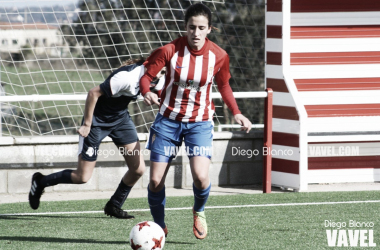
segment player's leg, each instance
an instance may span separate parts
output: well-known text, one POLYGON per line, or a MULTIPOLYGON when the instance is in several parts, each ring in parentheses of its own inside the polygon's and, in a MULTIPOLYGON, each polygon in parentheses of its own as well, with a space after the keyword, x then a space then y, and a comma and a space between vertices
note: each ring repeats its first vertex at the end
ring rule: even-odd
POLYGON ((144 174, 145 170, 145 163, 143 157, 143 155, 140 150, 140 144, 137 140, 137 142, 122 146, 118 146, 118 147, 126 162, 128 169, 126 173, 123 177, 118 186, 115 192, 106 205, 104 209, 106 215, 113 216, 117 218, 130 219, 135 217, 129 214, 121 209, 130 192, 134 185, 140 178, 144 174))
POLYGON ((194 235, 199 239, 204 239, 207 235, 207 226, 205 212, 204 213, 205 206, 209 196, 211 185, 209 175, 209 168, 211 161, 212 152, 213 124, 210 122, 198 122, 200 123, 188 124, 186 127, 184 139, 188 154, 189 154, 191 171, 194 183, 193 184, 194 199, 193 214, 194 221, 193 228, 194 235))
POLYGON ((199 212, 204 211, 205 204, 206 204, 209 193, 211 186, 209 174, 210 159, 206 157, 200 156, 197 156, 190 158, 190 166, 193 179, 193 187, 195 199, 194 202, 194 211, 199 212))
POLYGON ((140 146, 136 129, 134 124, 130 117, 128 117, 116 127, 113 130, 109 135, 110 136, 124 158, 128 167, 127 172, 121 180, 115 192, 106 205, 104 209, 105 214, 123 219, 130 219, 135 218, 125 211, 121 209, 131 190, 134 185, 144 173, 145 169, 145 165, 142 153, 140 151, 140 146))
POLYGON ((151 161, 150 172, 150 181, 148 187, 148 201, 150 209, 154 222, 161 226, 164 230, 166 237, 168 233, 167 227, 165 223, 165 207, 166 203, 165 182, 166 176, 168 172, 170 166, 170 162, 157 162, 151 161))
MULTIPOLYGON (((96 161, 87 161, 83 159, 82 155, 81 153, 78 157, 78 164, 77 169, 71 171, 71 180, 73 184, 84 184, 88 182, 91 179, 93 171, 96 165, 96 161)), ((59 182, 56 184, 62 183, 64 182, 59 182)))
POLYGON ((210 159, 206 157, 200 156, 195 156, 190 159, 190 165, 191 171, 193 178, 194 183, 193 184, 194 201, 193 212, 193 221, 194 219, 193 228, 193 232, 197 239, 204 239, 207 235, 208 230, 207 225, 205 213, 205 206, 208 199, 211 188, 209 173, 210 159))
POLYGON ((176 150, 181 144, 180 135, 181 123, 174 121, 172 121, 158 114, 155 121, 150 130, 149 139, 147 143, 147 148, 151 150, 150 161, 151 159, 150 176, 150 182, 148 188, 148 201, 153 219, 158 224, 164 229, 166 236, 167 234, 167 228, 165 222, 165 205, 166 201, 165 186, 165 181, 167 173, 168 172, 171 160, 175 157, 177 150, 176 150))
POLYGON ((90 178, 91 178, 93 170, 96 164, 96 161, 86 161, 81 158, 81 154, 78 157, 78 166, 76 170, 68 169, 54 173, 45 176, 38 172, 33 175, 32 180, 32 184, 31 189, 29 195, 29 200, 30 206, 34 209, 38 209, 40 201, 40 198, 43 193, 45 188, 50 186, 54 186, 58 184, 80 184, 87 183, 90 178))
POLYGON ((79 136, 78 153, 78 164, 76 170, 68 169, 54 173, 45 176, 38 172, 33 175, 31 188, 29 194, 29 202, 30 206, 34 209, 38 209, 40 203, 40 199, 46 187, 52 186, 60 184, 80 184, 87 183, 91 177, 95 166, 96 165, 97 153, 101 140, 107 135, 107 131, 102 131, 102 129, 98 127, 99 128, 91 128, 90 134, 86 138, 79 136))
POLYGON ((124 176, 122 180, 126 185, 132 186, 141 178, 145 171, 145 164, 143 154, 141 151, 141 147, 139 141, 137 141, 137 142, 120 147, 119 145, 119 148, 121 151, 128 167, 128 170, 124 176))

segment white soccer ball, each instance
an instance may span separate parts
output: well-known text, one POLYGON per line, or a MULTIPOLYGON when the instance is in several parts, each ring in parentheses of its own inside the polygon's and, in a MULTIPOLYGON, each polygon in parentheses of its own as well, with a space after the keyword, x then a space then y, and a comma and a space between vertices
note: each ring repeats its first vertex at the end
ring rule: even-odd
POLYGON ((159 250, 163 249, 165 242, 165 234, 163 230, 159 225, 154 222, 150 221, 144 221, 135 225, 131 230, 129 239, 131 248, 135 250, 153 250, 151 249, 159 250))

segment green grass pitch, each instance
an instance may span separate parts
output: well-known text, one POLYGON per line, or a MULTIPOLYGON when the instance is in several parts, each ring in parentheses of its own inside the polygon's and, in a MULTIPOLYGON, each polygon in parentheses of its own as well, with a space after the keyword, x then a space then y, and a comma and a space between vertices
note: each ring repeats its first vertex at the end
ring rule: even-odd
MULTIPOLYGON (((166 211, 166 222, 169 230, 164 249, 272 249, 335 249, 327 244, 326 229, 337 229, 325 226, 325 221, 340 222, 347 222, 347 227, 341 229, 369 229, 367 228, 348 228, 348 221, 353 220, 359 222, 373 222, 374 241, 380 248, 380 219, 379 215, 380 199, 380 192, 367 191, 365 192, 286 193, 218 196, 210 196, 206 209, 206 213, 209 229, 209 234, 205 240, 197 240, 192 233, 192 213, 190 208, 193 201, 193 197, 167 197, 167 208, 183 208, 183 209, 166 211), (357 203, 353 201, 376 201, 357 203), (245 205, 254 205, 251 207, 239 207, 245 205), (298 205, 303 203, 312 203, 307 205, 298 205)), ((27 203, 4 204, 0 205, 0 249, 130 249, 128 241, 130 229, 138 222, 146 220, 152 220, 148 207, 146 198, 128 199, 123 208, 127 210, 144 210, 131 213, 137 217, 133 220, 121 220, 107 217, 101 212, 107 200, 96 200, 47 202, 42 199, 40 207, 37 211, 32 210, 27 203), (83 211, 94 211, 94 213, 77 213, 65 214, 60 212, 80 212, 83 211), (38 213, 33 215, 20 215, 23 213, 38 213)))

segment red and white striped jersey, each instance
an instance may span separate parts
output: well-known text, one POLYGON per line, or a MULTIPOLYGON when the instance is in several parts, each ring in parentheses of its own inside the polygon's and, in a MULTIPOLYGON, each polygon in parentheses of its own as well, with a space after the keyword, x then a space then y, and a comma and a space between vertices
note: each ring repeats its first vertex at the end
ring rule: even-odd
POLYGON ((213 119, 214 107, 211 96, 213 79, 215 79, 222 97, 234 115, 240 113, 238 108, 229 83, 230 76, 229 67, 229 58, 226 52, 214 43, 206 38, 205 43, 201 50, 196 51, 191 49, 187 42, 187 37, 181 37, 153 52, 151 56, 147 59, 146 65, 147 71, 140 81, 140 89, 144 97, 149 90, 146 85, 165 65, 167 69, 165 84, 161 94, 160 113, 167 118, 184 122, 188 122, 209 121, 213 119))

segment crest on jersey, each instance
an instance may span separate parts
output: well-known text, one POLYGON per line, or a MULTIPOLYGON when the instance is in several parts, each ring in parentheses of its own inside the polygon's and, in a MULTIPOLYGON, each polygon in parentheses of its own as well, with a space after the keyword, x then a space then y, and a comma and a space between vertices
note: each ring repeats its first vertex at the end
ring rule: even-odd
POLYGON ((213 75, 214 67, 209 67, 208 72, 208 76, 212 76, 213 75))

